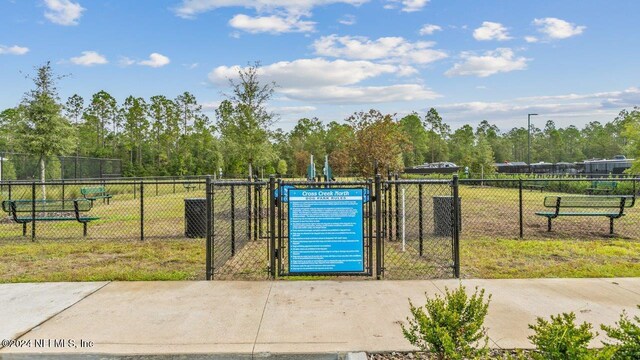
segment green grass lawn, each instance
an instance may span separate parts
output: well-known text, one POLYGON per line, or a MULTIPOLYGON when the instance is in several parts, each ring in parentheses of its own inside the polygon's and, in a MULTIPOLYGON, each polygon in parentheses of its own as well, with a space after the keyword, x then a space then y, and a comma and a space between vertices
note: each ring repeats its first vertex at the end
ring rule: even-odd
MULTIPOLYGON (((90 214, 101 218, 89 224, 88 238, 82 238, 82 226, 75 221, 37 224, 37 242, 21 236, 21 226, 6 218, 0 221, 0 282, 128 280, 170 280, 205 279, 205 243, 203 239, 189 239, 184 236, 184 198, 204 197, 204 190, 187 191, 179 184, 174 194, 172 184, 162 184, 156 189, 154 185, 145 187, 145 241, 140 241, 140 208, 139 189, 136 197, 123 185, 118 188, 110 206, 97 201, 90 214)), ((518 193, 516 189, 462 186, 459 193, 462 199, 461 272, 464 278, 596 277, 640 276, 640 210, 630 208, 625 217, 616 221, 616 237, 608 237, 608 220, 604 218, 563 218, 554 222, 554 232, 546 232, 546 220, 533 214, 541 209, 544 196, 551 194, 525 190, 523 200, 524 239, 518 239, 518 193)), ((415 187, 406 189, 406 239, 404 251, 399 240, 386 243, 384 255, 385 276, 389 279, 451 277, 451 239, 434 236, 434 220, 432 196, 447 195, 448 188, 424 186, 423 255, 418 253, 417 191, 415 187)), ((231 257, 228 238, 230 231, 229 210, 230 198, 228 189, 219 188, 214 210, 218 220, 216 230, 216 274, 219 278, 264 279, 268 262, 266 241, 250 242, 237 249, 235 256, 231 257)), ((246 234, 246 192, 236 189, 236 234, 246 234)), ((58 189, 50 188, 47 197, 54 198, 58 189)), ((72 187, 67 187, 66 194, 80 192, 72 187)))

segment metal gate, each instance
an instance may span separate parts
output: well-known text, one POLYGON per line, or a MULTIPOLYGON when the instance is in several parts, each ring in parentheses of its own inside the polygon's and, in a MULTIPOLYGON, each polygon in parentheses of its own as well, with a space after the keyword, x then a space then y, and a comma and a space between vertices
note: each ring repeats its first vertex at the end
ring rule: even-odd
POLYGON ((453 180, 402 180, 390 176, 383 180, 379 175, 374 179, 332 182, 314 181, 291 181, 270 177, 269 182, 251 180, 243 181, 207 181, 207 251, 207 279, 233 279, 254 280, 283 278, 295 276, 343 276, 384 279, 420 279, 460 277, 459 245, 462 205, 456 176, 453 180), (290 189, 361 189, 363 196, 362 210, 363 230, 363 271, 327 272, 312 272, 290 271, 289 204, 287 196, 290 189))
POLYGON ((403 180, 390 176, 386 180, 381 182, 381 198, 379 212, 380 216, 382 241, 378 249, 380 262, 379 277, 390 279, 417 279, 459 277, 459 238, 461 227, 461 200, 459 196, 457 178, 452 181, 446 180, 403 180))
POLYGON ((272 257, 272 268, 276 270, 271 275, 280 277, 289 276, 367 276, 371 277, 374 273, 373 260, 373 255, 375 232, 374 234, 375 208, 371 194, 374 193, 373 182, 369 180, 347 182, 297 181, 288 181, 280 179, 270 183, 271 190, 270 195, 272 199, 271 226, 271 241, 273 250, 272 257), (321 189, 325 190, 334 189, 351 189, 362 190, 363 198, 362 204, 363 224, 363 271, 356 271, 336 272, 328 271, 318 272, 290 271, 291 267, 289 227, 289 215, 290 211, 289 200, 289 193, 291 189, 321 189))

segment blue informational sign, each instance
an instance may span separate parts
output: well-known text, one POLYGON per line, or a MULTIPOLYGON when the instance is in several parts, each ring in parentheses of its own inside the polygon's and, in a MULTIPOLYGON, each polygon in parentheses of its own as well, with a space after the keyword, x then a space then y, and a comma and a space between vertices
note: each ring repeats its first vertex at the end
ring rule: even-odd
POLYGON ((340 189, 320 188, 318 189, 288 189, 289 209, 288 213, 289 233, 289 273, 295 273, 364 272, 364 247, 363 206, 364 194, 363 189, 340 189))

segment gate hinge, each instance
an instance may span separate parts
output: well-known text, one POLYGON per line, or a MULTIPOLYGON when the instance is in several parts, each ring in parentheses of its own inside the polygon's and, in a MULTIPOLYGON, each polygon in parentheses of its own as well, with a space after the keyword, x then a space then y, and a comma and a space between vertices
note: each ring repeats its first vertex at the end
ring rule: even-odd
POLYGON ((274 257, 275 259, 279 259, 279 249, 274 249, 274 257))

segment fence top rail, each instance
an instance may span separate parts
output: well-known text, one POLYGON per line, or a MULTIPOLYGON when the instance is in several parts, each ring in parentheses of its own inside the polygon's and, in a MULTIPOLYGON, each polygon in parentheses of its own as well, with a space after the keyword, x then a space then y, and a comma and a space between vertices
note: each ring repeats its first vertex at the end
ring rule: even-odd
POLYGON ((0 186, 6 186, 10 185, 15 186, 28 186, 35 185, 39 186, 43 185, 48 186, 99 186, 126 185, 138 185, 142 184, 147 185, 169 185, 174 184, 178 185, 183 184, 206 184, 204 180, 179 180, 169 182, 165 181, 113 181, 107 180, 105 181, 48 181, 44 182, 36 181, 1 181, 0 186))
POLYGON ((345 182, 339 181, 287 181, 282 179, 278 179, 277 183, 281 186, 289 185, 298 186, 330 186, 328 187, 335 186, 341 186, 339 187, 348 186, 369 186, 373 183, 372 180, 360 181, 343 181, 345 182))
MULTIPOLYGON (((460 179, 459 182, 462 183, 493 183, 508 182, 510 183, 522 181, 523 182, 588 182, 603 181, 603 178, 538 178, 534 179, 518 178, 512 179, 460 179)), ((612 179, 606 178, 607 181, 614 182, 627 182, 640 181, 640 178, 618 178, 612 179)))
MULTIPOLYGON (((229 181, 224 181, 212 180, 211 183, 212 186, 241 186, 262 185, 268 185, 268 182, 262 181, 249 181, 245 180, 229 181)), ((198 182, 201 183, 203 182, 198 182)))
POLYGON ((390 180, 382 179, 382 182, 386 183, 395 184, 432 184, 451 185, 452 181, 453 180, 441 179, 392 179, 390 180))

